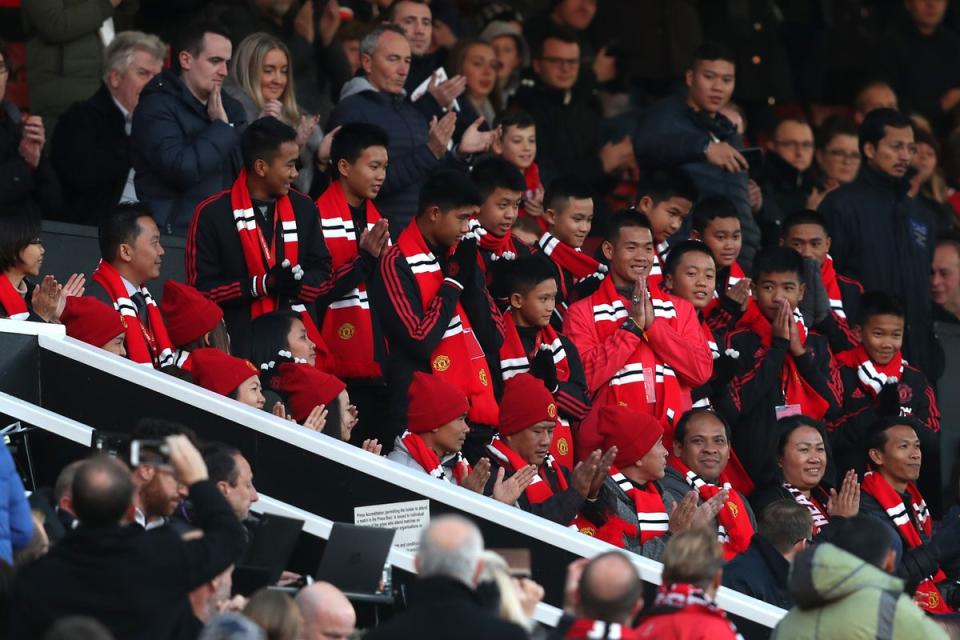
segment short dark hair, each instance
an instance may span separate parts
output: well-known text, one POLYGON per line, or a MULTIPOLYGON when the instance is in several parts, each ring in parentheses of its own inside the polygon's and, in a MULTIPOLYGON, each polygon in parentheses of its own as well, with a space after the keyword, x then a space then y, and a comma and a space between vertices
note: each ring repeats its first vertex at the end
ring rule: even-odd
POLYGON ((847 118, 840 116, 830 116, 824 120, 816 131, 815 136, 815 141, 817 149, 823 150, 832 142, 834 138, 840 135, 846 135, 854 137, 858 137, 858 129, 855 123, 847 118))
POLYGON ((801 225, 815 225, 820 226, 828 237, 830 236, 829 225, 824 215, 816 210, 804 209, 789 214, 784 220, 781 226, 781 237, 785 239, 792 228, 801 225))
POLYGON ((892 529, 885 523, 862 513, 851 517, 841 518, 831 521, 831 530, 830 541, 837 547, 876 567, 881 568, 892 545, 892 529))
POLYGON ((523 175, 517 167, 505 159, 498 157, 490 157, 479 162, 473 169, 471 177, 481 196, 485 200, 499 188, 522 193, 526 190, 526 183, 523 175))
POLYGON ((740 219, 739 213, 735 205, 729 198, 719 195, 715 195, 705 197, 694 204, 690 215, 693 229, 702 235, 713 219, 732 218, 740 219))
POLYGON ((241 137, 241 150, 244 166, 248 171, 252 171, 256 159, 271 161, 277 154, 284 143, 296 141, 297 133, 292 127, 271 116, 257 119, 248 125, 241 137))
POLYGON ((796 543, 811 536, 813 525, 811 515, 808 509, 792 499, 782 499, 773 502, 766 506, 760 516, 758 531, 768 542, 782 554, 789 552, 796 543))
POLYGON ((11 215, 0 215, 0 271, 6 271, 20 264, 20 253, 39 238, 41 233, 41 218, 37 212, 24 211, 15 213, 11 215))
POLYGON ((278 360, 278 351, 290 349, 288 337, 294 320, 300 320, 300 316, 297 312, 290 310, 278 310, 261 315, 251 322, 251 334, 250 359, 258 369, 269 362, 278 360))
POLYGON ((890 315, 905 319, 905 312, 903 306, 897 297, 883 291, 868 291, 861 296, 856 320, 858 325, 862 327, 873 317, 879 315, 890 315))
POLYGON ((678 169, 665 169, 661 168, 645 171, 638 182, 637 199, 648 196, 656 203, 675 197, 685 199, 693 203, 697 201, 698 193, 696 186, 687 174, 678 169))
POLYGON ((891 416, 889 417, 882 417, 875 421, 870 427, 867 432, 865 442, 865 451, 869 454, 869 450, 877 450, 883 452, 887 443, 887 432, 891 429, 898 426, 907 426, 911 428, 918 434, 925 428, 917 419, 910 416, 891 416))
POLYGON ((796 415, 783 418, 777 421, 777 428, 779 432, 779 436, 777 448, 777 457, 781 458, 784 456, 787 444, 792 433, 798 429, 804 427, 809 427, 815 429, 820 434, 827 449, 829 458, 829 442, 826 431, 825 425, 821 422, 805 415, 796 415))
POLYGON ((678 267, 683 256, 689 253, 700 253, 708 256, 716 263, 716 259, 709 247, 701 241, 695 240, 684 240, 672 247, 665 261, 663 274, 667 274, 674 275, 678 267))
POLYGON ((384 129, 374 124, 361 122, 355 122, 344 124, 334 136, 331 144, 330 157, 331 164, 335 169, 341 159, 352 165, 362 154, 365 149, 376 146, 381 146, 385 148, 389 147, 389 136, 384 129))
POLYGON ((789 247, 769 246, 758 251, 754 259, 753 276, 754 282, 759 281, 762 274, 783 273, 795 273, 802 282, 804 270, 802 257, 797 251, 789 247))
POLYGON ((143 230, 139 223, 139 219, 146 217, 153 218, 152 214, 145 204, 140 202, 115 204, 111 211, 102 218, 98 230, 98 240, 102 258, 105 262, 112 263, 116 258, 121 244, 132 244, 143 230))
POLYGON ((504 270, 505 286, 501 289, 507 296, 517 293, 524 295, 535 288, 541 283, 551 279, 556 281, 556 274, 552 262, 539 255, 534 255, 510 261, 509 268, 504 270))
POLYGON ((736 58, 733 50, 726 45, 715 41, 703 41, 695 50, 690 66, 691 69, 695 68, 697 64, 702 61, 711 61, 720 60, 736 64, 736 58))
POLYGON ((612 244, 616 244, 622 229, 630 227, 644 228, 650 230, 653 235, 653 228, 647 216, 635 209, 622 209, 612 214, 606 222, 604 233, 604 240, 612 244))
POLYGON ((522 129, 536 127, 536 121, 528 112, 518 109, 511 109, 504 112, 497 116, 494 122, 494 128, 500 127, 504 133, 510 127, 514 127, 522 129))
POLYGON ((534 59, 538 59, 542 58, 547 40, 557 40, 567 44, 575 44, 580 46, 580 42, 576 32, 569 28, 554 25, 549 28, 540 42, 536 44, 533 54, 534 59))
POLYGON ((708 415, 717 419, 723 425, 728 444, 731 439, 731 429, 728 423, 723 416, 711 409, 702 407, 698 408, 693 408, 685 412, 676 423, 674 430, 673 440, 683 445, 687 429, 690 422, 696 417, 702 415, 708 415))
POLYGON ((443 213, 455 208, 469 206, 479 206, 483 200, 478 190, 467 174, 461 171, 450 169, 442 169, 432 173, 420 189, 418 214, 423 214, 432 207, 437 206, 443 213))
POLYGON ((643 595, 643 584, 629 558, 622 551, 610 551, 599 554, 591 559, 584 568, 579 581, 580 608, 584 617, 609 622, 619 622, 629 617, 637 603, 643 595), (598 562, 615 558, 623 562, 633 576, 627 583, 623 592, 612 598, 603 598, 596 593, 597 581, 592 575, 598 562))
POLYGON ((865 144, 869 143, 876 147, 880 140, 885 137, 887 127, 898 129, 908 128, 912 129, 912 121, 904 114, 894 109, 888 108, 878 108, 866 114, 858 130, 860 152, 864 153, 865 144))
POLYGON ((230 40, 230 32, 222 23, 206 19, 200 19, 189 23, 183 29, 179 31, 179 36, 176 40, 175 55, 175 59, 180 52, 184 51, 195 57, 201 53, 205 34, 209 33, 221 36, 230 40))
POLYGON ((118 525, 131 504, 135 488, 130 472, 119 460, 103 454, 92 456, 78 468, 73 485, 73 503, 75 515, 84 527, 93 528, 108 528, 118 525))
POLYGON ((544 209, 552 209, 560 213, 568 204, 570 199, 592 199, 594 194, 591 187, 575 176, 566 176, 554 180, 548 185, 545 191, 543 203, 544 209))
POLYGON ((222 443, 210 443, 203 449, 202 454, 208 470, 208 479, 215 483, 223 481, 232 486, 236 486, 239 476, 239 467, 235 458, 243 454, 235 447, 222 443))

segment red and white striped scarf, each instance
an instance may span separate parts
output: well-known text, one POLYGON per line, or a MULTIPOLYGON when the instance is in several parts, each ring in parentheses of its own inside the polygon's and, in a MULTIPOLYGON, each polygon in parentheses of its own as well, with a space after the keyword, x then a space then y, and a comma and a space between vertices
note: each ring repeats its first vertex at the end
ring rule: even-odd
MULTIPOLYGON (((920 533, 909 514, 909 510, 913 511, 925 535, 930 536, 932 529, 931 519, 925 501, 914 483, 907 483, 907 492, 910 497, 910 505, 905 504, 902 497, 881 474, 875 471, 868 471, 864 476, 860 490, 871 496, 879 503, 910 549, 918 548, 923 544, 920 533)), ((946 579, 944 572, 938 568, 937 572, 920 583, 915 593, 914 600, 921 608, 932 613, 947 613, 952 611, 945 602, 936 584, 946 579)))
POLYGON ((654 482, 648 482, 643 488, 639 487, 621 473, 618 469, 611 467, 610 474, 614 482, 632 499, 635 506, 641 543, 645 543, 654 538, 665 535, 669 529, 669 518, 660 492, 654 482))
POLYGON ((119 313, 126 327, 125 344, 128 359, 136 363, 149 365, 160 368, 174 363, 175 348, 168 335, 160 310, 146 287, 141 286, 138 291, 143 295, 146 306, 149 326, 144 325, 140 320, 136 305, 130 298, 121 276, 111 264, 101 260, 93 274, 92 279, 100 284, 112 299, 114 307, 119 313))
POLYGON ((0 304, 5 312, 8 319, 15 320, 27 320, 30 314, 25 298, 13 285, 11 281, 4 274, 0 274, 0 304))
POLYGON ((665 240, 656 245, 649 274, 647 280, 647 286, 651 291, 655 289, 660 290, 664 278, 663 269, 670 247, 668 242, 665 240))
MULTIPOLYGON (((661 608, 681 610, 695 610, 712 616, 721 618, 728 622, 731 631, 738 640, 743 640, 732 621, 728 620, 726 615, 705 592, 702 588, 686 583, 664 583, 659 586, 657 592, 654 603, 654 608, 661 608)), ((642 633, 643 624, 640 628, 642 633)))
POLYGON ((887 365, 880 365, 872 361, 862 345, 859 345, 853 349, 838 354, 834 357, 838 364, 856 369, 857 375, 861 384, 871 396, 876 397, 880 392, 884 385, 897 383, 903 377, 904 361, 899 350, 887 365))
POLYGON ((842 320, 846 320, 846 315, 843 308, 843 302, 838 280, 832 257, 828 254, 821 266, 821 278, 827 294, 832 312, 842 320))
MULTIPOLYGON (((427 473, 436 478, 446 480, 446 474, 443 464, 435 452, 428 446, 420 435, 407 430, 402 434, 401 439, 409 454, 427 473)), ((462 486, 463 480, 472 472, 472 468, 458 451, 452 469, 453 478, 458 486, 462 486)))
MULTIPOLYGON (((539 467, 539 471, 525 491, 525 496, 531 504, 539 504, 547 500, 555 494, 546 476, 547 470, 554 471, 559 491, 562 492, 568 489, 566 478, 561 469, 555 467, 555 462, 552 456, 547 455, 543 464, 539 467)), ((515 473, 530 464, 513 451, 500 436, 496 435, 487 447, 488 452, 511 474, 515 473)))
POLYGON ((575 284, 588 278, 594 278, 598 280, 604 280, 608 270, 607 266, 602 264, 579 249, 575 249, 560 240, 547 231, 540 238, 538 243, 539 249, 558 266, 561 272, 559 284, 564 302, 565 308, 572 302, 563 274, 564 270, 572 274, 575 284))
MULTIPOLYGON (((746 277, 745 273, 738 262, 734 261, 730 266, 728 270, 727 280, 722 289, 725 292, 739 281, 746 277)), ((719 295, 716 288, 711 300, 703 310, 703 316, 707 317, 720 303, 719 295)), ((751 299, 749 304, 754 305, 753 299, 751 299)))
MULTIPOLYGON (((375 336, 366 283, 361 281, 357 286, 338 300, 331 303, 325 311, 320 330, 332 358, 331 372, 341 378, 356 379, 374 379, 382 376, 381 368, 375 357, 375 336)), ((359 255, 359 238, 363 230, 355 229, 351 212, 340 182, 335 180, 316 201, 325 243, 330 253, 334 271, 359 255)), ((382 218, 372 200, 368 199, 365 204, 367 229, 371 228, 382 218)))
POLYGON ((830 521, 826 511, 815 498, 806 496, 797 488, 788 482, 784 482, 782 486, 791 496, 797 503, 807 508, 811 515, 813 526, 813 535, 819 534, 821 528, 829 524, 830 521))
MULTIPOLYGON (((474 218, 469 221, 470 229, 478 238, 478 248, 483 251, 490 252, 491 261, 506 260, 515 260, 518 256, 516 243, 521 242, 511 232, 500 237, 496 236, 482 226, 478 219, 474 218)), ((478 264, 482 270, 486 271, 486 264, 478 251, 478 264)))
POLYGON ((592 619, 580 618, 575 620, 567 630, 564 636, 564 640, 632 640, 640 637, 635 629, 630 628, 618 623, 614 623, 592 619))

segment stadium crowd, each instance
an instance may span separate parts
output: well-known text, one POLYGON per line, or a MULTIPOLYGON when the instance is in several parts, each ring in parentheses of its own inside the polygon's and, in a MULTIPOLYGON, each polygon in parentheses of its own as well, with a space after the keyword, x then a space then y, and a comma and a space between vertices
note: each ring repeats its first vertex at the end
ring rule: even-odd
POLYGON ((26 495, 10 452, 0 447, 0 621, 15 638, 413 638, 739 638, 739 631, 714 600, 721 584, 788 611, 773 638, 960 638, 960 400, 960 155, 960 3, 946 0, 738 1, 711 0, 20 0, 0 8, 0 318, 63 324, 68 336, 403 465, 607 542, 617 549, 568 567, 564 616, 554 629, 532 619, 544 588, 511 572, 466 518, 437 517, 422 534, 410 607, 369 630, 359 630, 352 603, 331 583, 231 598, 231 576, 254 530, 255 470, 232 443, 201 443, 188 427, 143 417, 137 434, 166 444, 134 460, 95 455, 64 467, 53 490, 26 495), (102 260, 63 282, 44 274, 43 220, 95 226, 102 260), (184 282, 166 278, 157 298, 149 290, 164 268, 164 242, 185 238, 184 282), (646 597, 629 553, 663 563, 662 585, 646 597))

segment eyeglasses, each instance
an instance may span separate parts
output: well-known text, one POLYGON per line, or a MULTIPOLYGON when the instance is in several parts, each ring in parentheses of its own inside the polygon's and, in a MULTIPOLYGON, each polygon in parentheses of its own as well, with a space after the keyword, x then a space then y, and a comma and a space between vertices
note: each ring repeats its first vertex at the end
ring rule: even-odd
POLYGON ((838 149, 834 149, 830 150, 827 150, 827 155, 836 160, 844 162, 852 162, 861 160, 861 155, 858 151, 852 152, 848 152, 838 149))
POLYGON ((807 141, 785 140, 787 141, 775 141, 775 144, 781 147, 794 150, 800 149, 801 150, 808 151, 813 149, 813 142, 807 141))
POLYGON ((559 66, 569 66, 574 67, 579 66, 580 62, 579 58, 563 58, 551 56, 545 56, 540 59, 547 63, 559 66))
POLYGON ((902 151, 907 151, 911 156, 916 154, 917 150, 917 145, 914 143, 906 143, 902 142, 890 143, 884 142, 884 145, 899 155, 902 151))

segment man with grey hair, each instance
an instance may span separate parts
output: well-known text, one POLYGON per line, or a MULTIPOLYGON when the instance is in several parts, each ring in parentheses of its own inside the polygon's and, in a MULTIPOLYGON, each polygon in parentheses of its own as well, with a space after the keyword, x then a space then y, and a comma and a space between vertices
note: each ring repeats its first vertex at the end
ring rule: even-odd
POLYGON ((454 515, 445 515, 437 518, 423 531, 415 564, 419 577, 412 590, 409 609, 366 635, 367 640, 382 640, 427 637, 456 637, 461 640, 496 638, 502 640, 526 638, 526 632, 520 627, 500 619, 480 603, 474 589, 482 567, 483 540, 479 530, 469 519, 454 515))
POLYGON ((302 618, 302 630, 299 640, 346 640, 354 631, 356 623, 356 614, 352 604, 338 588, 327 582, 316 582, 300 590, 295 600, 302 618))
POLYGON ((56 129, 52 145, 52 159, 63 188, 65 201, 70 203, 63 213, 67 222, 96 225, 103 212, 108 211, 118 202, 137 202, 130 137, 132 119, 143 87, 161 71, 167 46, 156 36, 136 31, 125 31, 117 34, 104 53, 104 71, 100 88, 94 95, 85 101, 73 104, 62 116, 56 129))

